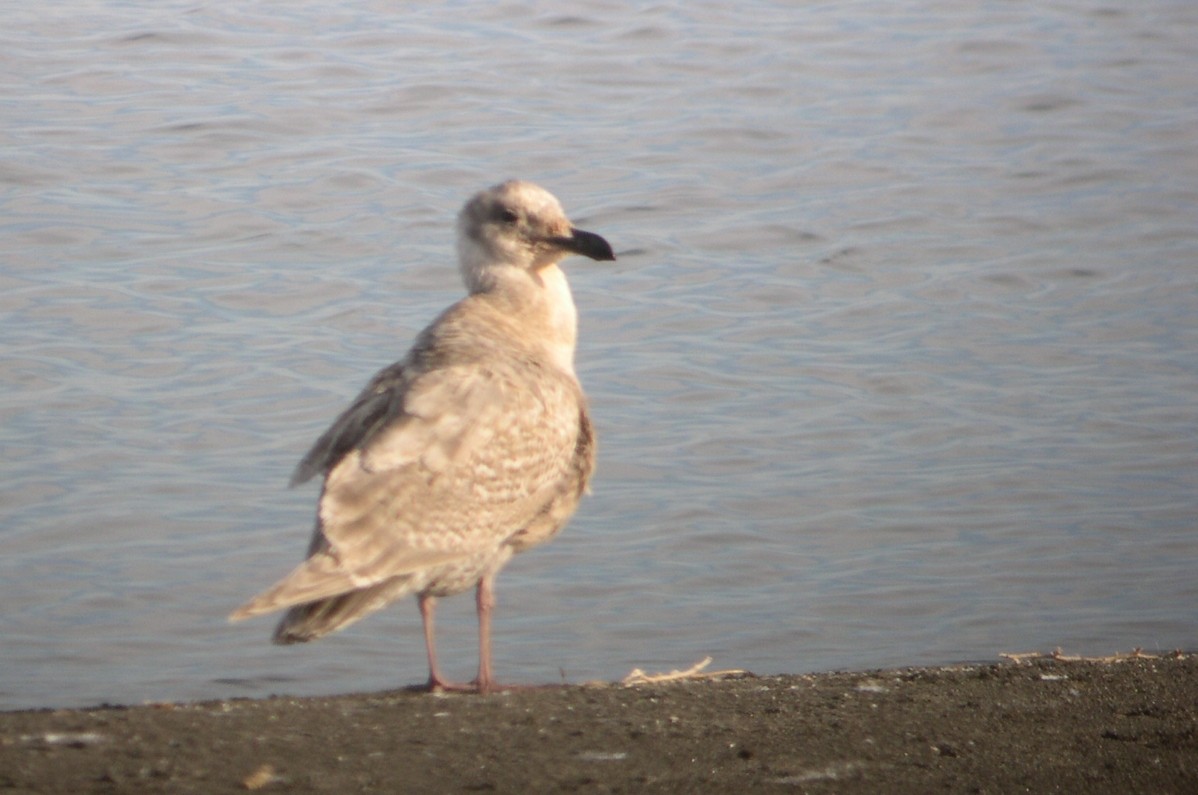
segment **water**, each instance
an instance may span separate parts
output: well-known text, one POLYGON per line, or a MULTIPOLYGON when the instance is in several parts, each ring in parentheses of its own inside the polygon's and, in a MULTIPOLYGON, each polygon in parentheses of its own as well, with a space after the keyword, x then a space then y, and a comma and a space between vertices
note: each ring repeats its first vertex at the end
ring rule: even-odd
MULTIPOLYGON (((461 293, 452 263, 452 216, 472 191, 512 175, 537 180, 556 193, 580 225, 609 237, 620 261, 568 264, 582 318, 578 370, 591 396, 601 444, 595 491, 561 539, 514 562, 500 578, 495 658, 499 675, 518 681, 577 681, 685 666, 702 657, 764 673, 995 659, 1000 652, 1060 647, 1083 654, 1198 646, 1198 158, 1198 5, 1155 0, 1125 11, 1119 4, 781 3, 538 6, 300 2, 203 4, 94 2, 4 5, 0 47, 0 346, 0 596, 0 708, 379 689, 422 681, 425 674, 416 608, 408 601, 317 645, 269 646, 270 621, 228 626, 223 616, 299 560, 310 530, 316 487, 284 488, 294 462, 375 370, 402 355, 414 333, 461 293)), ((471 598, 445 602, 442 653, 450 674, 469 677, 475 660, 471 598)))

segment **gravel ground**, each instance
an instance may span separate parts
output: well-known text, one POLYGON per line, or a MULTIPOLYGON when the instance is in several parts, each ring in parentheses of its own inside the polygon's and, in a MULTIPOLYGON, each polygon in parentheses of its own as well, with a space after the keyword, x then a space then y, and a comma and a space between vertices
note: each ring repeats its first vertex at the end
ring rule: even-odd
POLYGON ((1198 793, 1198 656, 1180 656, 1103 662, 1037 659, 1026 662, 794 676, 748 676, 658 684, 548 687, 516 690, 490 695, 438 695, 406 691, 313 698, 290 698, 0 713, 0 791, 22 793, 185 792, 612 792, 1009 793, 1013 792, 1198 793))

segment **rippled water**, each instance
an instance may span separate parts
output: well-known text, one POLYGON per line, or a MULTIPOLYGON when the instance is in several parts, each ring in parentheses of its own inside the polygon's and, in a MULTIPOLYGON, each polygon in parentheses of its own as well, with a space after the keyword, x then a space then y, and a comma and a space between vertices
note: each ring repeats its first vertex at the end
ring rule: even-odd
MULTIPOLYGON (((514 175, 553 189, 580 225, 605 234, 621 256, 615 265, 569 264, 582 321, 578 369, 591 396, 602 449, 593 495, 558 542, 515 561, 498 581, 497 670, 515 681, 583 680, 686 665, 704 656, 762 673, 958 661, 1059 645, 1078 653, 1195 648, 1198 628, 1198 168, 1198 6, 1188 2, 1015 4, 899 3, 582 3, 569 13, 538 4, 242 3, 5 3, 0 42, 0 346, 0 598, 0 707, 376 689, 420 682, 425 674, 416 608, 409 601, 316 645, 281 648, 266 643, 270 621, 227 626, 226 612, 294 565, 307 543, 316 488, 284 489, 292 465, 374 370, 401 356, 415 332, 461 292, 452 263, 452 216, 473 190, 514 175)), ((472 599, 446 602, 442 653, 455 676, 474 669, 472 599)))

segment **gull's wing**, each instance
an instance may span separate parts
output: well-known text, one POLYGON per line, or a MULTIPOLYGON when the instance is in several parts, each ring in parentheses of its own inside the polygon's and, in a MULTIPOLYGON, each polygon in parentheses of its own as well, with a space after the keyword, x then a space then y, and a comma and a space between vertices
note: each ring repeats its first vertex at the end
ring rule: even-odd
POLYGON ((377 373, 351 404, 316 442, 297 467, 291 479, 292 486, 305 482, 320 473, 326 473, 349 452, 367 443, 374 434, 402 412, 404 389, 404 365, 399 361, 377 373))
POLYGON ((480 367, 475 364, 447 367, 429 372, 412 381, 403 398, 403 412, 329 470, 319 508, 320 526, 332 550, 341 557, 344 566, 361 574, 378 566, 384 578, 392 555, 441 552, 468 555, 492 551, 535 519, 566 481, 576 476, 573 461, 580 430, 580 392, 572 378, 523 362, 480 367), (521 368, 536 367, 536 379, 521 368))
POLYGON ((564 493, 578 491, 576 449, 584 416, 580 391, 574 379, 527 361, 500 362, 485 367, 474 363, 431 370, 414 376, 395 367, 382 371, 310 451, 296 475, 327 470, 310 557, 283 580, 234 613, 238 619, 369 587, 397 577, 414 576, 479 555, 493 555, 508 539, 533 525, 564 493))

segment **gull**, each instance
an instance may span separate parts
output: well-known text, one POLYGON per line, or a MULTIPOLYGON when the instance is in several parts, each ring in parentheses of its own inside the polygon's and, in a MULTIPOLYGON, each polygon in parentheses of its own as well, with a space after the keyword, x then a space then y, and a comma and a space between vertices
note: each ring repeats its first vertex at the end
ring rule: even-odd
POLYGON ((272 638, 280 644, 309 641, 349 625, 396 600, 415 593, 423 623, 431 690, 496 690, 491 661, 491 619, 495 576, 513 555, 553 539, 574 513, 594 470, 595 438, 584 395, 573 368, 578 316, 566 278, 558 263, 572 253, 603 261, 616 259, 604 237, 572 227, 555 196, 531 182, 510 180, 475 194, 456 219, 458 264, 468 293, 421 332, 404 359, 380 371, 319 439, 297 467, 292 486, 324 474, 315 531, 303 564, 229 615, 235 621, 287 608, 272 638), (479 652, 478 677, 470 684, 455 684, 441 675, 436 654, 434 618, 436 599, 472 589, 476 592, 479 652))

